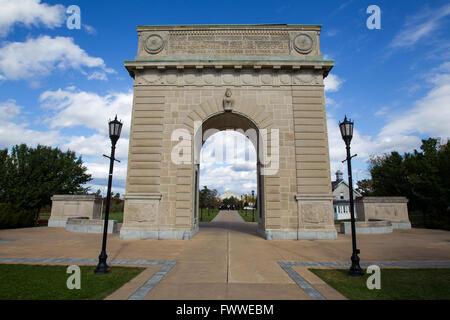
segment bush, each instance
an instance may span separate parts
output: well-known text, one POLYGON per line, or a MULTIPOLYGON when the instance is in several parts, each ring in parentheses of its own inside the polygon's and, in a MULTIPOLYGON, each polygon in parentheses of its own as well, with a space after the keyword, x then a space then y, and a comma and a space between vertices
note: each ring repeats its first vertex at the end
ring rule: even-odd
POLYGON ((36 226, 36 215, 34 211, 23 209, 16 209, 13 205, 4 203, 0 203, 0 229, 18 228, 27 227, 31 227, 36 226))

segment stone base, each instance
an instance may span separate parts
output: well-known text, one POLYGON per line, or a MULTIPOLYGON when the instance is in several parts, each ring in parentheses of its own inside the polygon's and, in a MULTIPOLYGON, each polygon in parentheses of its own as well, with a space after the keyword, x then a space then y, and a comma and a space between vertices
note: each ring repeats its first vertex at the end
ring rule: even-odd
MULTIPOLYGON (((370 221, 366 222, 356 222, 356 234, 381 234, 392 233, 393 229, 393 225, 388 221, 370 221)), ((346 234, 352 234, 351 227, 351 222, 341 222, 340 227, 341 233, 346 234)))
POLYGON ((290 231, 270 230, 263 230, 258 227, 257 231, 259 235, 263 238, 267 240, 297 240, 297 232, 295 231, 290 231))
POLYGON ((65 227, 67 222, 67 220, 63 220, 49 219, 48 222, 48 227, 65 227))
POLYGON ((411 223, 409 222, 391 222, 392 224, 392 228, 395 229, 411 229, 411 223))
MULTIPOLYGON (((66 227, 66 231, 70 232, 87 233, 99 233, 99 234, 103 233, 104 225, 104 220, 96 219, 77 219, 71 218, 67 220, 66 227)), ((108 220, 108 234, 116 233, 118 232, 117 227, 117 220, 108 220)))
POLYGON ((171 239, 180 240, 188 240, 195 236, 199 230, 198 227, 193 230, 176 229, 168 230, 154 230, 136 229, 126 228, 122 227, 120 231, 120 239, 144 239, 167 240, 171 239))
POLYGON ((298 233, 297 239, 300 240, 337 240, 337 233, 336 229, 319 229, 315 230, 299 230, 298 233))
POLYGON ((285 230, 287 231, 273 230, 263 230, 258 228, 257 231, 260 236, 267 240, 337 240, 337 234, 336 230, 330 230, 326 229, 318 230, 305 230, 293 231, 285 230))

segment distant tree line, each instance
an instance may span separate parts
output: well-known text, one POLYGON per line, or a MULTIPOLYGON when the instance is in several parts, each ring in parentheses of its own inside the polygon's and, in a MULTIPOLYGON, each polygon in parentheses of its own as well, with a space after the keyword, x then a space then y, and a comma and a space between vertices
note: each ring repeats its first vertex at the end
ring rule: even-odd
POLYGON ((51 197, 55 194, 86 194, 89 190, 82 185, 92 180, 91 175, 87 173, 87 169, 83 164, 81 157, 77 157, 75 152, 69 150, 64 152, 57 148, 39 145, 35 149, 24 144, 12 146, 10 152, 8 149, 0 150, 0 228, 28 227, 36 225, 41 208, 51 204, 51 197))
POLYGON ((363 196, 404 196, 409 199, 408 206, 411 223, 429 228, 438 228, 450 230, 450 142, 440 145, 439 139, 429 138, 423 141, 419 151, 415 150, 411 153, 406 153, 402 155, 395 151, 385 155, 370 158, 369 167, 371 178, 357 182, 358 190, 363 196))
POLYGON ((201 208, 220 209, 231 208, 234 210, 243 209, 244 207, 256 205, 256 197, 252 197, 251 195, 244 195, 241 200, 233 196, 226 198, 222 200, 217 197, 217 189, 210 189, 206 186, 204 186, 203 189, 199 190, 199 207, 201 208))
POLYGON ((212 190, 207 188, 207 186, 204 186, 199 192, 199 207, 202 208, 218 209, 220 205, 220 201, 217 197, 217 190, 215 189, 212 190))

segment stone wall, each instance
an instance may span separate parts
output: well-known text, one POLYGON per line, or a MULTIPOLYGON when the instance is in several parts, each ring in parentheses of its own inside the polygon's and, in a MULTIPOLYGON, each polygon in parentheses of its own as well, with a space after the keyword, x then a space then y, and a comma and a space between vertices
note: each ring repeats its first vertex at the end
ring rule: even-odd
POLYGON ((405 197, 364 197, 356 199, 356 211, 358 212, 357 221, 383 220, 390 221, 393 228, 412 228, 409 220, 407 204, 409 200, 405 197))
POLYGON ((79 217, 85 217, 89 219, 101 219, 101 214, 102 198, 95 195, 55 195, 51 198, 52 202, 51 215, 48 224, 49 227, 65 227, 68 218, 79 217))

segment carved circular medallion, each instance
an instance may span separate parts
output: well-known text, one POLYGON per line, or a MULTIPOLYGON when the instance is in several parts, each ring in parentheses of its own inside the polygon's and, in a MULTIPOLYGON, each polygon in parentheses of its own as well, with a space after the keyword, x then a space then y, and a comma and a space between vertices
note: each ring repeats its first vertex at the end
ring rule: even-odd
POLYGON ((224 83, 227 84, 232 84, 234 80, 234 75, 232 74, 223 74, 223 77, 222 78, 224 83))
POLYGON ((147 52, 151 54, 156 54, 160 52, 163 49, 164 45, 164 41, 161 36, 160 36, 156 34, 152 34, 145 40, 144 47, 147 52))
POLYGON ((143 76, 144 80, 150 83, 155 83, 159 81, 160 80, 160 76, 159 74, 149 73, 144 73, 143 76))
POLYGON ((253 78, 252 74, 245 73, 241 75, 242 82, 247 85, 249 85, 254 83, 254 76, 253 78))
POLYGON ((261 80, 263 84, 272 84, 272 76, 269 74, 262 74, 261 76, 261 80))
POLYGON ((196 80, 196 78, 195 74, 189 73, 188 73, 184 75, 184 79, 187 85, 188 84, 194 84, 196 80))
POLYGON ((204 74, 203 77, 204 82, 207 84, 213 84, 215 80, 215 76, 212 74, 204 74))
POLYGON ((166 79, 167 83, 171 84, 175 84, 177 81, 177 75, 172 73, 168 73, 170 74, 167 74, 166 79))
POLYGON ((300 34, 295 37, 294 41, 294 47, 299 53, 306 54, 312 51, 313 45, 313 40, 309 35, 305 34, 300 34))
POLYGON ((310 73, 301 73, 294 76, 296 84, 318 84, 317 81, 317 79, 315 75, 310 73))
POLYGON ((280 76, 280 79, 281 83, 286 84, 284 85, 289 84, 291 83, 291 76, 287 74, 284 74, 280 76))

